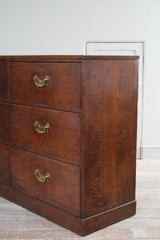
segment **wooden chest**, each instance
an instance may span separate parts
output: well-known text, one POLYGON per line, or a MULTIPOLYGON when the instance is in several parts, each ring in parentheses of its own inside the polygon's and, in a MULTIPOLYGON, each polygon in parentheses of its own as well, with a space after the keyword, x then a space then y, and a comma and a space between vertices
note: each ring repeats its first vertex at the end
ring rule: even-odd
POLYGON ((133 56, 6 56, 0 56, 0 167, 1 171, 0 186, 0 196, 10 200, 34 212, 83 236, 102 228, 134 215, 136 210, 135 191, 136 145, 137 113, 137 90, 138 68, 138 57, 133 56))

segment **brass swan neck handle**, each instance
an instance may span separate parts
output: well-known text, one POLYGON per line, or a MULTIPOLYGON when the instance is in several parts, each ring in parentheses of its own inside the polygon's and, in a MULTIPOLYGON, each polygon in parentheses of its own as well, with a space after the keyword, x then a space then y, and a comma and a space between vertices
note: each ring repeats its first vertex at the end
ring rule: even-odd
POLYGON ((33 79, 35 84, 37 87, 41 87, 48 86, 49 76, 44 76, 46 77, 42 80, 39 79, 37 75, 34 75, 33 79))
POLYGON ((35 171, 35 173, 36 179, 40 182, 44 183, 48 183, 49 181, 50 175, 51 174, 47 173, 44 175, 41 174, 37 168, 35 171))
POLYGON ((34 125, 36 132, 41 133, 39 134, 44 134, 49 132, 49 127, 50 127, 49 123, 47 123, 43 126, 42 126, 37 122, 39 121, 35 121, 34 124, 34 125))

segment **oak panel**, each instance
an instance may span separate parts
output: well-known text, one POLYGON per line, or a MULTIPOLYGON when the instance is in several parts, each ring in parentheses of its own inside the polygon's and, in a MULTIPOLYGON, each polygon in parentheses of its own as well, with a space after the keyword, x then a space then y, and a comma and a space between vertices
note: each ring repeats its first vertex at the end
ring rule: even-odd
POLYGON ((80 112, 80 98, 81 64, 79 63, 39 63, 31 62, 27 63, 23 62, 16 63, 10 63, 9 73, 9 77, 11 82, 11 96, 12 102, 17 103, 21 103, 29 105, 41 106, 46 107, 71 111, 80 112), (49 76, 48 86, 40 87, 36 86, 33 79, 34 75, 37 75, 40 80, 44 79, 45 76, 49 76))
POLYGON ((136 154, 137 113, 137 69, 138 71, 137 61, 118 60, 98 61, 85 61, 83 65, 82 114, 82 198, 82 216, 87 217, 102 211, 107 210, 135 199, 135 176, 136 154))
POLYGON ((79 114, 67 112, 39 108, 16 105, 12 104, 10 107, 11 122, 10 125, 10 144, 15 145, 27 150, 50 157, 54 157, 61 160, 79 165, 80 163, 80 118, 79 114), (36 120, 43 127, 46 123, 50 123, 49 132, 44 134, 37 133, 34 126, 36 120))
POLYGON ((10 183, 10 177, 9 162, 9 147, 6 145, 0 144, 0 172, 1 170, 0 179, 0 183, 3 184, 8 185, 9 187, 10 183))
POLYGON ((0 143, 8 143, 8 104, 6 103, 0 102, 0 143))
POLYGON ((4 62, 0 62, 0 101, 8 101, 8 85, 7 70, 7 64, 4 62))
POLYGON ((16 190, 26 193, 31 196, 39 199, 43 201, 65 210, 75 215, 79 215, 80 211, 80 171, 79 167, 44 157, 17 149, 11 148, 10 158, 11 164, 12 177, 11 181, 12 187, 16 190), (44 175, 48 172, 50 174, 49 183, 44 183, 40 182, 36 179, 35 172, 37 168, 41 174, 44 175))

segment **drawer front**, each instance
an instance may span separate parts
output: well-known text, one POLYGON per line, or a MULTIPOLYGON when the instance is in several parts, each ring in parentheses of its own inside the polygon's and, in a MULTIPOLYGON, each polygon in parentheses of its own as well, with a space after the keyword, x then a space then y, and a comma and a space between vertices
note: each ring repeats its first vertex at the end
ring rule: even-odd
POLYGON ((1 169, 0 184, 2 184, 9 185, 10 183, 9 165, 9 147, 5 145, 1 144, 0 145, 0 171, 1 169))
POLYGON ((31 196, 39 199, 43 201, 65 210, 75 215, 79 216, 80 210, 80 168, 72 165, 38 155, 29 153, 15 148, 11 148, 10 158, 11 160, 11 165, 12 177, 11 184, 14 189, 25 193, 31 196))
POLYGON ((11 120, 10 129, 10 143, 21 147, 32 152, 56 158, 64 161, 73 163, 79 165, 80 159, 80 118, 79 114, 60 111, 23 106, 13 104, 10 107, 11 120), (47 128, 47 124, 49 124, 49 129, 47 128))
POLYGON ((33 63, 10 63, 10 69, 9 74, 11 82, 11 98, 14 103, 22 103, 30 105, 41 106, 45 106, 51 108, 60 109, 78 112, 80 111, 80 85, 81 67, 81 63, 33 63), (44 77, 48 76, 49 80, 44 77), (44 81, 38 81, 42 79, 44 81))
POLYGON ((7 72, 7 68, 6 63, 0 62, 0 101, 8 101, 8 85, 7 72))
POLYGON ((5 103, 0 102, 0 143, 8 143, 8 105, 9 104, 5 103))

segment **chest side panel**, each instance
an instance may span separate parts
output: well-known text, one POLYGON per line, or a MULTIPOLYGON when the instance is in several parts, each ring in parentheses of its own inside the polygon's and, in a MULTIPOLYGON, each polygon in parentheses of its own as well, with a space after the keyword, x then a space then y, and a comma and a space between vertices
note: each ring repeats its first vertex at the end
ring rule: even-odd
POLYGON ((137 75, 138 64, 137 60, 117 60, 102 60, 84 61, 83 66, 82 97, 82 173, 81 178, 82 200, 82 209, 81 213, 82 217, 87 217, 131 201, 135 199, 135 177, 136 155, 136 143, 137 121, 137 75))

